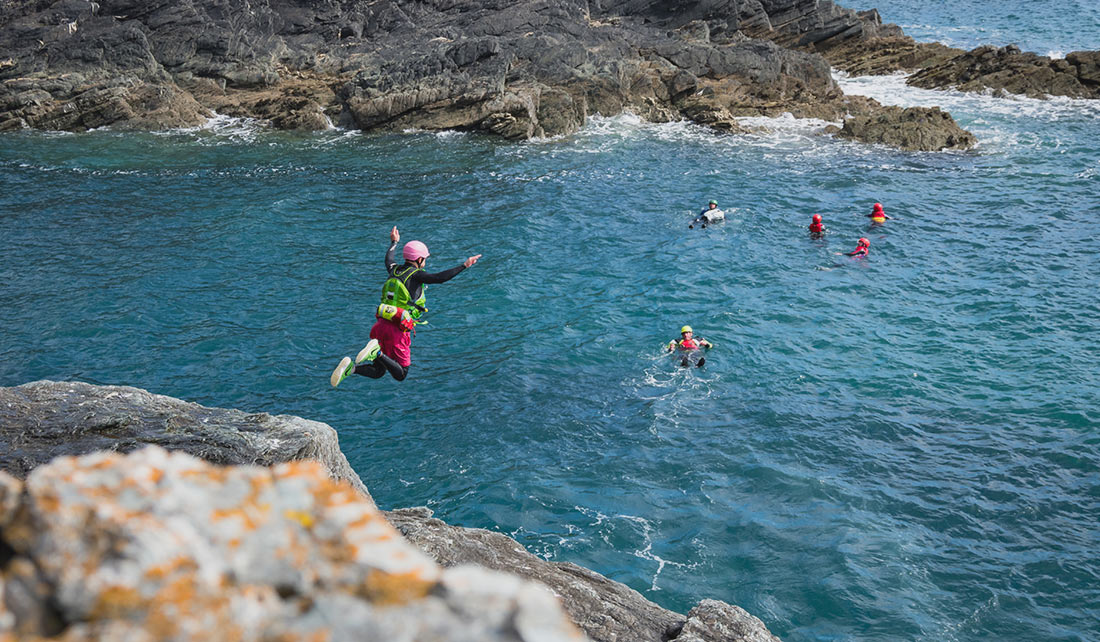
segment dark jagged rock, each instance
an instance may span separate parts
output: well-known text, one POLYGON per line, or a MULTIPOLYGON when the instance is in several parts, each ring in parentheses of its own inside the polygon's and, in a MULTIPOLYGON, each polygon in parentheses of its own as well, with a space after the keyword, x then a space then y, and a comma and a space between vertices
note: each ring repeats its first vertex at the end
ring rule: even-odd
MULTIPOLYGON (((317 458, 329 476, 348 482, 369 500, 366 489, 338 449, 334 430, 325 424, 297 418, 210 408, 128 387, 42 381, 0 390, 0 468, 21 480, 57 455, 81 455, 101 450, 130 452, 151 444, 193 455, 214 463, 268 465, 317 458)), ((573 564, 548 562, 527 552, 520 544, 505 535, 485 530, 450 526, 432 517, 427 507, 386 512, 385 517, 415 545, 447 569, 470 564, 511 573, 549 586, 559 597, 572 620, 596 642, 728 642, 776 642, 761 622, 735 606, 705 599, 686 617, 654 604, 629 587, 573 564)), ((0 637, 4 634, 5 608, 17 611, 28 632, 57 634, 70 624, 44 597, 52 590, 32 563, 11 559, 27 552, 8 545, 22 495, 17 483, 0 473, 0 571, 7 564, 6 576, 0 577, 0 637)), ((153 453, 154 465, 163 468, 170 455, 153 453)), ((140 619, 139 606, 128 602, 131 615, 140 619)), ((277 468, 275 477, 304 468, 277 468)), ((31 535, 25 528, 17 529, 25 545, 31 535)), ((370 619, 356 606, 357 621, 370 619)), ((255 567, 254 574, 265 575, 262 564, 255 567)), ((144 467, 151 461, 147 453, 139 463, 144 467)), ((73 459, 62 467, 77 466, 73 459)), ((469 609, 482 606, 470 601, 469 609)), ((183 461, 183 469, 195 466, 183 461)), ((149 479, 144 472, 135 478, 149 479)))
POLYGON ((973 134, 959 127, 951 116, 937 107, 928 108, 920 107, 903 108, 895 106, 886 106, 869 115, 854 116, 845 120, 843 128, 836 134, 841 137, 871 143, 884 144, 904 150, 929 151, 946 149, 963 150, 973 147, 977 141, 973 134))
POLYGON ((15 387, 0 387, 0 468, 18 478, 25 478, 31 470, 61 455, 79 455, 102 450, 129 452, 148 444, 183 451, 210 462, 223 465, 255 464, 268 466, 277 463, 308 459, 320 461, 335 479, 345 480, 369 498, 369 493, 340 450, 336 431, 329 425, 288 415, 250 414, 235 410, 211 408, 135 388, 120 386, 98 386, 77 382, 38 381, 15 387))
POLYGON ((1064 59, 1055 59, 1021 51, 1017 46, 1010 45, 1005 47, 982 46, 941 63, 927 67, 912 76, 907 82, 914 86, 933 89, 954 88, 964 91, 976 91, 991 90, 1040 98, 1048 96, 1065 96, 1077 98, 1100 98, 1100 51, 1073 52, 1064 59))
POLYGON ((649 0, 549 0, 493 1, 328 0, 305 4, 291 0, 260 0, 243 4, 229 0, 6 0, 0 18, 0 96, 0 130, 24 127, 77 130, 106 126, 150 129, 196 125, 213 112, 260 118, 282 128, 319 129, 333 123, 367 130, 440 129, 480 130, 515 139, 572 133, 592 114, 614 115, 628 109, 652 120, 690 118, 725 131, 738 131, 734 116, 791 113, 840 118, 844 112, 827 63, 814 53, 854 40, 894 34, 897 27, 882 25, 876 12, 857 13, 824 0, 690 0, 673 5, 649 0))

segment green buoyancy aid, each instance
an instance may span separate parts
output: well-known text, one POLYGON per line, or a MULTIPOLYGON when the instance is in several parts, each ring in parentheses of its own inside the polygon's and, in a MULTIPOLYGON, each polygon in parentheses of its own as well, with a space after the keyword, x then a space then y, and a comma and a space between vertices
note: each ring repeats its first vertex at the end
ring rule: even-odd
POLYGON ((403 266, 395 269, 392 276, 383 284, 381 302, 385 304, 393 305, 402 308, 415 319, 419 318, 422 312, 426 310, 426 285, 421 285, 421 295, 415 302, 411 300, 411 294, 406 285, 409 278, 422 268, 414 266, 403 266))

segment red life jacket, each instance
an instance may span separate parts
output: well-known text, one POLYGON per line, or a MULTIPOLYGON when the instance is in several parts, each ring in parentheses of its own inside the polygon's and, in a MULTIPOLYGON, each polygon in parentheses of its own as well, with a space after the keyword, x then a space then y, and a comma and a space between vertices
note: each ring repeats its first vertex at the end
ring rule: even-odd
POLYGON ((824 233, 824 227, 822 223, 812 223, 809 227, 810 233, 824 233))
POLYGON ((683 350, 694 350, 699 349, 699 345, 697 341, 693 339, 683 339, 678 342, 679 347, 683 350))

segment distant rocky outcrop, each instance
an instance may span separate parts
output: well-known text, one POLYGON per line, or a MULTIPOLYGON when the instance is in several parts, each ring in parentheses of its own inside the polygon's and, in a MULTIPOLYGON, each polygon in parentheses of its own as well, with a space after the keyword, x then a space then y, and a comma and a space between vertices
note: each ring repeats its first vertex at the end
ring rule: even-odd
MULTIPOLYGON (((329 552, 340 529, 321 514, 375 515, 370 497, 338 448, 332 427, 295 417, 259 415, 205 407, 127 387, 41 381, 0 390, 0 468, 28 481, 24 487, 0 474, 0 635, 5 631, 65 633, 76 639, 128 634, 163 620, 162 615, 177 608, 169 599, 176 591, 196 589, 192 571, 222 569, 255 563, 243 576, 229 573, 228 606, 214 611, 183 639, 201 639, 207 624, 259 616, 248 599, 257 594, 272 624, 260 633, 312 631, 346 603, 353 614, 347 628, 335 630, 334 639, 367 626, 379 626, 374 602, 355 605, 341 592, 353 592, 367 569, 350 569, 338 578, 354 577, 347 584, 336 583, 337 562, 322 562, 322 579, 309 575, 307 585, 276 557, 273 569, 260 568, 268 561, 252 553, 237 558, 241 537, 257 539, 249 547, 296 541, 301 529, 330 538, 318 546, 329 552), (138 592, 106 593, 108 603, 89 620, 86 602, 55 608, 57 585, 35 565, 34 533, 51 531, 49 523, 16 522, 30 506, 22 488, 68 488, 55 481, 60 474, 73 489, 61 499, 77 501, 78 515, 87 515, 92 497, 113 496, 101 509, 107 534, 76 545, 64 543, 75 531, 59 531, 50 546, 87 547, 81 555, 110 557, 120 547, 124 548, 125 585, 138 592), (167 525, 128 523, 146 509, 182 528, 183 535, 167 541, 190 548, 180 553, 185 560, 203 540, 193 532, 207 523, 217 544, 239 542, 231 552, 218 549, 212 560, 172 565, 164 579, 153 562, 169 555, 159 543, 167 525), (141 450, 129 459, 103 454, 82 460, 52 457, 106 451, 131 452, 152 443, 220 463, 276 465, 270 470, 255 468, 209 469, 189 458, 179 459, 158 450, 141 450), (303 487, 320 496, 310 508, 272 503, 272 493, 300 501, 303 487), (334 589, 338 595, 326 593, 319 611, 310 611, 308 596, 334 589), (195 500, 196 512, 182 521, 173 512, 195 500), (296 608, 309 615, 308 626, 286 614, 296 608), (364 499, 359 505, 338 489, 355 489, 364 499), (317 460, 318 466, 281 466, 298 460, 317 460), (206 513, 207 499, 228 513, 206 513), (79 484, 99 484, 91 496, 79 484), (217 492, 210 474, 226 487, 217 492), (290 585, 267 582, 292 577, 290 585), (272 586, 280 603, 270 602, 272 586)), ((573 564, 544 561, 502 533, 446 525, 424 507, 386 512, 385 516, 413 544, 445 569, 426 596, 442 597, 445 604, 409 606, 452 615, 465 598, 445 587, 448 582, 466 582, 465 589, 488 592, 458 609, 472 619, 451 621, 456 628, 474 623, 488 637, 387 637, 379 639, 494 640, 496 622, 519 614, 529 604, 512 592, 529 593, 518 579, 484 578, 467 565, 505 572, 549 587, 561 600, 571 620, 594 641, 777 642, 762 622, 734 606, 706 599, 686 616, 661 608, 627 586, 573 564), (470 613, 483 601, 492 609, 488 614, 470 613), (481 586, 482 581, 497 583, 506 594, 481 586)), ((108 569, 77 577, 65 576, 68 588, 114 572, 108 569)), ((536 625, 560 632, 552 611, 536 625)), ((56 507, 49 493, 33 500, 56 507)), ((84 571, 96 566, 85 557, 84 571)), ((538 609, 549 608, 533 597, 538 609)), ((545 639, 520 636, 508 640, 545 639)))
POLYGON ((1084 51, 1072 52, 1063 59, 1053 59, 1033 53, 1023 52, 1016 46, 1011 45, 1004 47, 982 46, 945 61, 925 67, 909 78, 908 83, 914 86, 933 89, 954 88, 963 91, 975 91, 992 90, 996 92, 1026 95, 1030 97, 1063 96, 1078 98, 1100 98, 1100 51, 1084 51))
POLYGON ((974 92, 993 91, 996 95, 1015 94, 1038 98, 1061 96, 1077 98, 1100 98, 1100 51, 1079 51, 1070 53, 1063 59, 1055 59, 1023 51, 1013 45, 1003 47, 981 46, 969 51, 948 47, 939 43, 920 43, 904 35, 847 40, 822 52, 823 56, 836 68, 853 75, 879 75, 904 71, 913 73, 907 80, 909 85, 930 89, 955 89, 974 92))
POLYGON ((274 0, 241 3, 216 0, 4 0, 0 14, 0 82, 0 130, 26 127, 79 130, 101 127, 152 129, 196 125, 212 113, 261 118, 281 128, 318 129, 334 124, 367 130, 452 129, 485 131, 511 139, 568 134, 580 128, 590 114, 615 115, 627 109, 653 121, 687 118, 723 131, 738 131, 735 116, 792 114, 840 120, 849 112, 825 62, 817 53, 853 40, 901 34, 894 25, 882 25, 876 12, 857 13, 824 0, 690 0, 672 5, 644 0, 401 1, 397 0, 329 0, 314 3, 274 0))
POLYGON ((908 150, 944 149, 963 150, 973 147, 977 141, 973 135, 959 127, 950 115, 936 107, 929 108, 919 107, 905 108, 890 106, 869 116, 856 116, 846 120, 837 136, 866 142, 877 143, 908 150))
POLYGON ((398 535, 373 505, 346 482, 334 482, 318 462, 294 462, 271 467, 216 467, 192 456, 151 446, 127 455, 105 452, 79 457, 62 457, 34 470, 24 483, 0 472, 0 635, 62 637, 66 640, 226 640, 255 641, 314 640, 409 640, 468 642, 580 642, 585 639, 564 614, 557 599, 544 588, 509 575, 471 566, 443 569, 398 535))

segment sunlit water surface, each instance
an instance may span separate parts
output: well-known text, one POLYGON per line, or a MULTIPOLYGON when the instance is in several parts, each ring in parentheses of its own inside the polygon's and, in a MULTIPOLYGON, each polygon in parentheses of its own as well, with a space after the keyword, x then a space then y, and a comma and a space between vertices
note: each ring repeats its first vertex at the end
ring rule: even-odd
POLYGON ((629 116, 595 121, 574 137, 512 145, 473 135, 416 133, 379 137, 336 131, 307 137, 267 132, 247 122, 219 120, 200 130, 152 134, 10 134, 0 137, 0 386, 47 378, 133 385, 210 405, 306 416, 336 426, 348 458, 383 507, 427 505, 449 523, 501 530, 545 558, 579 563, 630 585, 661 605, 684 612, 705 596, 742 605, 786 640, 1097 640, 1100 615, 1100 409, 1100 305, 1097 298, 1100 105, 1083 101, 1006 99, 906 88, 903 77, 840 79, 845 90, 902 105, 941 104, 983 142, 968 153, 902 153, 816 135, 822 124, 783 118, 746 121, 766 133, 729 138, 686 124, 649 125, 629 116), (452 282, 429 288, 430 324, 417 331, 412 372, 405 383, 355 377, 333 391, 326 380, 335 363, 365 343, 382 279, 388 229, 393 225, 432 248, 431 268, 444 269, 477 252, 485 258, 452 282), (687 322, 716 345, 703 369, 681 370, 660 349, 687 322), (693 211, 713 196, 728 213, 727 223, 688 230, 693 211), (816 211, 832 231, 823 242, 808 239, 805 227, 816 211), (864 215, 876 200, 896 219, 872 229, 864 215), (843 258, 861 235, 872 241, 868 260, 843 258))

